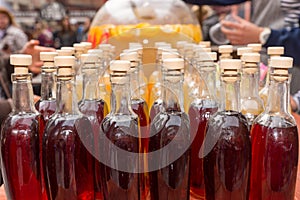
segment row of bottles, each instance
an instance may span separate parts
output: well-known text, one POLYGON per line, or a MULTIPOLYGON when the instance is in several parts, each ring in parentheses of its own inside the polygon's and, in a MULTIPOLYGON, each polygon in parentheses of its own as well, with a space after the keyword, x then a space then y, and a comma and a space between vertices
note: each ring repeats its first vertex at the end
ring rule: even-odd
POLYGON ((11 55, 11 62, 15 67, 15 72, 12 76, 13 84, 14 110, 4 123, 1 136, 2 171, 7 195, 11 199, 171 199, 293 199, 296 178, 298 158, 298 135, 295 121, 288 111, 289 95, 289 79, 288 70, 292 65, 292 58, 275 56, 270 59, 269 70, 269 90, 268 101, 265 105, 259 97, 259 62, 260 58, 258 45, 249 45, 252 49, 239 49, 241 59, 231 59, 232 46, 220 46, 220 61, 216 64, 217 56, 204 42, 197 47, 188 43, 178 42, 178 49, 172 49, 170 44, 157 43, 156 70, 151 76, 155 83, 144 87, 147 82, 142 70, 143 48, 137 44, 132 44, 132 48, 121 53, 118 60, 113 59, 113 48, 109 45, 100 45, 100 49, 88 50, 89 44, 74 44, 74 48, 66 48, 53 52, 42 52, 41 58, 44 62, 42 69, 42 88, 40 101, 33 105, 31 81, 27 66, 31 64, 31 57, 24 55, 11 55))

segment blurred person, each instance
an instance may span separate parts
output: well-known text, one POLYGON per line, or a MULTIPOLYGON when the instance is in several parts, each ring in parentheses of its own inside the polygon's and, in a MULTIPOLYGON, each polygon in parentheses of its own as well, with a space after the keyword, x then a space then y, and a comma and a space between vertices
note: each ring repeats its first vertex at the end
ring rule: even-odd
POLYGON ((35 26, 34 38, 38 40, 40 44, 40 46, 53 47, 54 42, 53 39, 53 34, 50 30, 48 26, 47 22, 43 21, 40 21, 36 23, 35 26))
MULTIPOLYGON (((4 56, 0 50, 0 87, 4 92, 5 96, 0 97, 0 125, 6 117, 11 111, 12 107, 11 93, 11 89, 10 77, 13 72, 14 68, 10 65, 9 60, 10 56, 6 54, 4 56)), ((39 46, 39 41, 35 40, 30 40, 32 41, 28 41, 18 53, 31 55, 32 57, 33 62, 32 63, 29 67, 29 71, 33 73, 40 73, 41 71, 41 67, 43 63, 40 59, 40 52, 51 51, 55 51, 55 49, 46 47, 39 46)), ((35 96, 35 101, 36 101, 40 98, 37 96, 35 96)))
POLYGON ((72 29, 72 26, 71 26, 69 17, 65 17, 61 22, 60 27, 61 25, 61 30, 60 30, 54 34, 54 47, 58 49, 59 48, 63 46, 73 46, 73 44, 77 42, 76 36, 76 32, 72 29))
POLYGON ((79 25, 78 29, 77 30, 77 41, 79 42, 83 42, 87 41, 89 29, 92 22, 92 18, 86 17, 86 18, 83 24, 79 25))
POLYGON ((0 7, 0 50, 1 50, 7 54, 15 53, 16 52, 20 50, 21 50, 28 40, 27 35, 17 26, 13 16, 6 8, 2 7, 0 7))

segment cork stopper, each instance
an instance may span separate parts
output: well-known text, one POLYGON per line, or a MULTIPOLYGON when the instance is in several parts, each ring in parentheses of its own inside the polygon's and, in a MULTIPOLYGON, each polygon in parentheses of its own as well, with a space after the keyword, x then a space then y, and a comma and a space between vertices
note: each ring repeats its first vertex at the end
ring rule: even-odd
POLYGON ((203 41, 199 42, 199 45, 204 45, 206 49, 207 48, 210 48, 211 46, 211 42, 209 41, 203 41))
POLYGON ((125 73, 129 71, 130 69, 130 61, 126 60, 114 60, 110 62, 110 70, 113 72, 117 71, 118 72, 125 72, 125 73))
POLYGON ((42 70, 46 72, 55 72, 56 70, 56 68, 54 64, 54 58, 59 55, 58 54, 57 52, 40 52, 40 60, 45 62, 43 64, 42 70))
POLYGON ((61 47, 61 50, 69 50, 73 53, 70 55, 74 55, 75 53, 75 48, 73 47, 61 47))
POLYGON ((267 50, 267 54, 270 56, 280 56, 284 54, 284 47, 268 47, 267 50))
POLYGON ((75 51, 85 51, 86 46, 83 44, 79 43, 75 43, 76 44, 73 44, 74 49, 75 47, 75 51))
POLYGON ((58 54, 58 56, 70 56, 74 55, 74 53, 75 49, 74 51, 66 49, 62 49, 60 50, 56 50, 56 51, 58 54))
POLYGON ((241 58, 242 61, 247 62, 253 62, 257 63, 260 62, 260 54, 256 53, 244 53, 241 58))
POLYGON ((155 42, 155 44, 154 44, 156 48, 164 48, 165 49, 172 48, 171 44, 164 42, 155 42))
POLYGON ((176 52, 172 53, 174 52, 170 53, 172 52, 162 52, 162 58, 161 56, 162 60, 170 58, 179 58, 180 57, 178 53, 176 52))
POLYGON ((185 44, 189 43, 186 41, 177 41, 176 46, 177 49, 183 49, 185 44))
POLYGON ((98 58, 100 58, 95 54, 82 54, 81 57, 81 62, 84 64, 94 64, 98 62, 98 58))
POLYGON ((241 60, 237 59, 225 59, 220 61, 220 66, 222 73, 222 80, 226 81, 227 82, 234 82, 238 80, 239 78, 239 72, 241 68, 242 62, 241 64, 241 60))
POLYGON ((271 67, 273 72, 272 75, 273 79, 277 81, 282 82, 288 80, 289 77, 288 73, 288 69, 293 67, 293 58, 289 57, 272 57, 270 61, 270 67, 271 67))
POLYGON ((163 59, 163 67, 168 70, 183 70, 184 68, 184 59, 180 58, 170 58, 166 59, 163 59))
POLYGON ((110 44, 100 44, 99 43, 98 48, 104 51, 110 51, 110 48, 113 46, 110 44))
POLYGON ((217 59, 217 53, 215 52, 208 52, 206 53, 205 52, 197 54, 199 55, 199 61, 216 61, 217 59))
POLYGON ((90 49, 90 51, 89 49, 87 53, 90 54, 95 54, 99 57, 102 57, 103 55, 103 50, 99 49, 90 49))
POLYGON ((120 54, 120 58, 121 60, 134 61, 139 61, 138 53, 133 51, 133 52, 122 53, 120 54))
POLYGON ((187 43, 183 45, 185 46, 183 48, 184 52, 189 51, 193 51, 194 49, 195 44, 191 43, 187 43))
POLYGON ((85 47, 86 51, 90 50, 91 48, 92 50, 92 43, 90 42, 80 42, 81 45, 82 43, 85 47))
POLYGON ((122 84, 126 83, 127 79, 126 78, 127 71, 128 73, 130 70, 131 65, 130 61, 126 60, 114 60, 110 62, 111 78, 111 82, 114 83, 118 83, 122 84))
POLYGON ((222 54, 229 54, 233 52, 233 46, 231 45, 220 45, 218 49, 218 52, 222 54))
POLYGON ((246 46, 252 48, 252 51, 256 53, 259 53, 260 52, 262 48, 262 44, 256 43, 252 43, 254 44, 249 44, 246 46))
POLYGON ((65 80, 71 80, 72 78, 73 72, 72 68, 75 64, 75 57, 73 56, 58 56, 54 58, 54 62, 57 67, 58 65, 58 68, 57 75, 60 76, 60 79, 65 80))
POLYGON ((20 75, 21 74, 28 74, 28 66, 32 64, 32 57, 31 55, 19 54, 13 54, 11 55, 10 56, 10 64, 14 66, 14 74, 20 75))
POLYGON ((237 55, 240 56, 241 56, 245 53, 252 53, 252 51, 253 53, 252 48, 248 47, 239 47, 241 48, 237 48, 237 55))
POLYGON ((243 72, 250 74, 254 74, 254 73, 258 72, 259 69, 258 64, 260 61, 260 54, 258 53, 244 53, 241 58, 241 59, 245 64, 241 67, 243 67, 243 72))

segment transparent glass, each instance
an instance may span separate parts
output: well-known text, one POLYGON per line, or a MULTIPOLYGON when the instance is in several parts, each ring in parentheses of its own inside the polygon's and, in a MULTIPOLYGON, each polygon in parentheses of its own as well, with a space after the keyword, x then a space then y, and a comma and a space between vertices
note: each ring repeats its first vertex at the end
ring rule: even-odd
POLYGON ((166 0, 162 1, 158 0, 125 0, 121 1, 117 0, 111 0, 106 2, 96 14, 90 28, 89 33, 88 40, 93 43, 94 47, 101 43, 109 43, 116 46, 116 53, 119 53, 123 49, 127 48, 129 42, 139 42, 153 47, 155 41, 163 41, 174 44, 180 40, 192 41, 199 42, 202 38, 200 25, 198 21, 184 2, 180 0, 166 0))

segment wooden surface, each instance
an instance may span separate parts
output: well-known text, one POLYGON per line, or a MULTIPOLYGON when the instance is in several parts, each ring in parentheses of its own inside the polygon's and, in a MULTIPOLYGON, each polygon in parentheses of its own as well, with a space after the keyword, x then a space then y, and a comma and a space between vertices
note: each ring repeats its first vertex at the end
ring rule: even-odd
MULTIPOLYGON (((295 193, 295 200, 300 200, 300 159, 299 159, 297 179, 297 181, 295 193)), ((7 199, 5 195, 4 187, 2 187, 4 186, 0 187, 0 200, 5 200, 7 199)), ((298 115, 294 115, 295 118, 297 122, 298 127, 298 131, 300 134, 300 116, 298 115)), ((300 146, 300 139, 299 141, 299 148, 300 146)), ((300 151, 300 147, 299 150, 300 151)), ((300 156, 300 152, 299 153, 300 156)))

